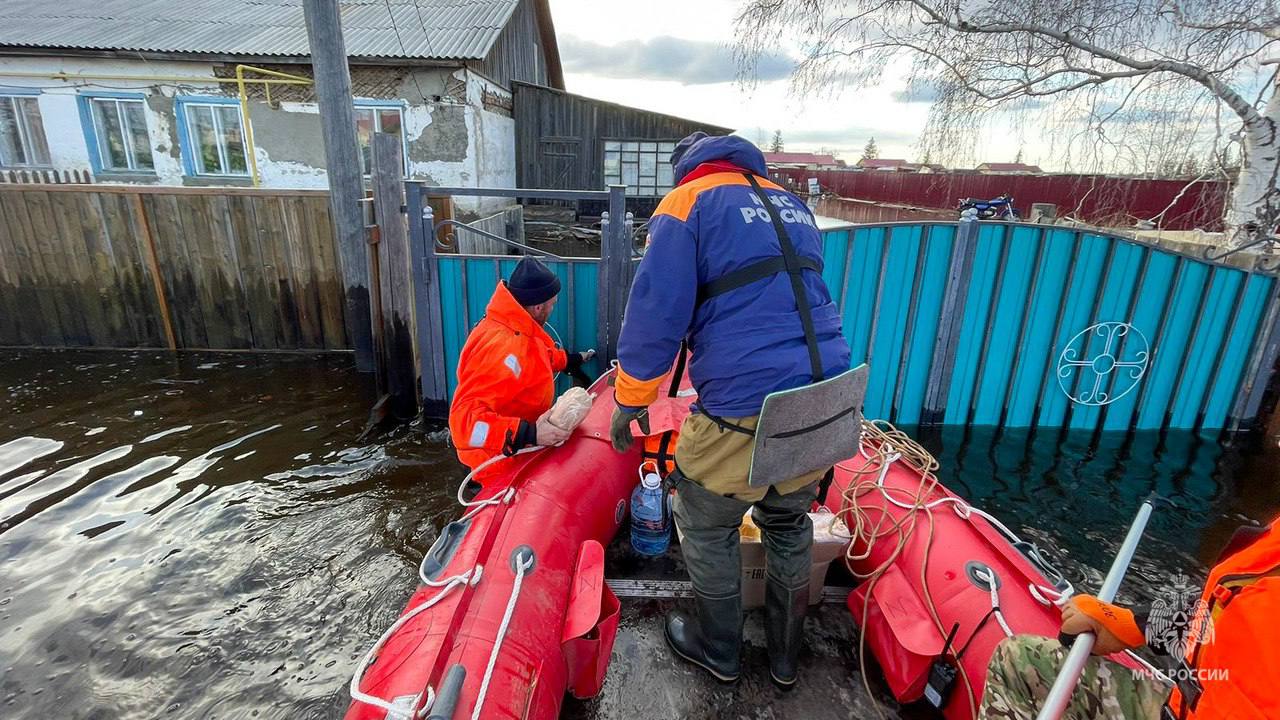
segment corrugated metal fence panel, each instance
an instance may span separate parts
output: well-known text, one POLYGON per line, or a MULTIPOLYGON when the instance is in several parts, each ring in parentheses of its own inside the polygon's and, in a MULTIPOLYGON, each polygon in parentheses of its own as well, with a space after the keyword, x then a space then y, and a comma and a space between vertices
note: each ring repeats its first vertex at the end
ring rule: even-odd
MULTIPOLYGON (((1277 286, 1275 277, 1212 264, 1102 234, 1042 226, 994 223, 978 225, 975 240, 962 242, 956 224, 928 223, 857 227, 824 232, 824 278, 840 307, 853 363, 871 364, 865 413, 907 425, 921 422, 927 395, 944 399, 943 424, 1119 430, 1174 427, 1216 430, 1230 425, 1241 394, 1268 371, 1257 352, 1266 339, 1277 286), (953 278, 962 283, 950 308, 945 289, 953 278), (935 371, 951 360, 951 376, 935 371), (937 388, 928 387, 933 377, 943 377, 937 388)), ((516 257, 441 255, 439 264, 445 352, 450 394, 456 387, 457 359, 469 331, 480 320, 496 283, 513 272, 516 257)), ((554 336, 570 351, 597 347, 598 260, 548 260, 565 288, 550 321, 554 336)), ((568 388, 568 378, 560 378, 558 391, 568 388)))
MULTIPOLYGON (((440 294, 448 388, 450 398, 456 389, 458 359, 468 334, 482 318, 498 281, 509 278, 520 257, 439 255, 440 294)), ((549 321, 552 337, 570 351, 583 351, 597 347, 597 278, 598 262, 592 259, 554 260, 546 259, 545 263, 561 279, 562 293, 549 321)), ((566 390, 572 382, 563 375, 557 383, 557 391, 566 390)), ((595 374, 601 371, 596 361, 586 367, 595 374)))
POLYGON ((898 383, 894 418, 895 422, 908 425, 918 423, 923 405, 934 345, 937 337, 950 261, 955 242, 955 227, 932 225, 925 228, 925 246, 921 258, 921 265, 916 277, 910 334, 905 343, 907 349, 898 383))
POLYGON ((1249 372, 1268 373, 1254 358, 1269 329, 1262 326, 1276 295, 1276 278, 1209 263, 1104 234, 1022 224, 982 224, 977 228, 968 286, 961 286, 956 307, 945 307, 945 287, 961 260, 956 225, 926 223, 855 227, 825 232, 824 277, 840 306, 854 366, 867 361, 871 367, 865 412, 906 425, 920 422, 930 379, 945 352, 953 363, 948 383, 937 389, 945 399, 943 424, 1119 430, 1173 427, 1217 430, 1243 418, 1229 417, 1243 389, 1254 385, 1249 372), (935 349, 942 327, 956 323, 951 342, 935 349))

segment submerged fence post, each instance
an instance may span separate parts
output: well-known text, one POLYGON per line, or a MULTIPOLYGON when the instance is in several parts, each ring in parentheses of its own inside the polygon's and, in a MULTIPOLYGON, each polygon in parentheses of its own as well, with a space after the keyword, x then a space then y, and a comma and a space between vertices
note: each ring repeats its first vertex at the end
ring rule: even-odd
POLYGON ((410 276, 411 270, 409 242, 403 209, 402 175, 403 171, 402 144, 399 137, 383 133, 375 133, 372 142, 372 181, 379 236, 377 247, 379 285, 377 289, 381 302, 381 345, 386 371, 387 392, 391 399, 391 412, 399 419, 412 418, 417 412, 412 323, 413 288, 410 276))
POLYGON ((597 326, 599 340, 602 346, 597 350, 606 366, 616 359, 617 343, 620 332, 629 287, 631 244, 626 221, 625 196, 625 185, 611 185, 609 189, 608 212, 601 218, 603 227, 598 282, 597 326))
POLYGON ((940 317, 940 324, 935 340, 920 423, 926 425, 940 424, 944 418, 964 312, 964 307, 972 274, 978 231, 977 217, 962 217, 957 224, 956 237, 953 247, 940 317))
POLYGON ((443 316, 440 300, 439 268, 436 256, 434 218, 422 185, 417 182, 408 182, 406 186, 406 202, 411 240, 411 260, 413 279, 415 331, 420 387, 419 395, 423 418, 444 420, 448 412, 447 368, 443 338, 443 316))

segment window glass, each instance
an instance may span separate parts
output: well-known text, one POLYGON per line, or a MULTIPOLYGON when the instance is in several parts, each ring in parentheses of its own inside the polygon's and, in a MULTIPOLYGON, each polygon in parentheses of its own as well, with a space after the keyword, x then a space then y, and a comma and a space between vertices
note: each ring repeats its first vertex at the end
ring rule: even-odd
POLYGON ((232 174, 248 174, 248 164, 241 122, 240 110, 238 106, 229 106, 223 105, 216 108, 219 118, 220 131, 227 163, 227 173, 232 174))
POLYGON ((379 112, 379 131, 385 133, 392 134, 397 136, 401 136, 401 111, 398 109, 385 109, 379 112))
POLYGON ((120 103, 127 126, 130 146, 133 157, 135 170, 152 170, 154 166, 149 135, 142 101, 127 101, 120 103))
POLYGON ((0 96, 0 166, 37 166, 50 164, 49 152, 37 98, 26 96, 0 96))
POLYGON ((7 97, 0 97, 0 165, 7 166, 28 165, 19 124, 15 98, 7 97))
POLYGON ((216 127, 213 109, 211 106, 191 106, 189 112, 192 138, 196 151, 195 163, 197 174, 225 174, 222 164, 219 138, 216 127))
POLYGON ((655 176, 657 167, 658 159, 655 152, 640 153, 639 160, 640 173, 642 177, 647 177, 651 178, 655 176))
POLYGON ((628 186, 628 192, 634 196, 660 196, 671 190, 674 185, 673 171, 670 162, 670 154, 676 143, 672 141, 622 140, 604 140, 603 177, 605 185, 622 183, 628 186))
POLYGON ((21 97, 17 99, 23 119, 23 128, 27 135, 28 153, 33 165, 47 165, 51 164, 47 141, 37 100, 35 97, 21 97))
MULTIPOLYGON (((372 166, 372 138, 375 131, 402 137, 403 116, 401 108, 369 107, 356 106, 355 113, 358 146, 360 151, 363 171, 364 175, 370 175, 372 166)), ((404 155, 407 170, 407 151, 404 155)))
POLYGON ((125 133, 115 100, 93 100, 93 114, 95 121, 95 130, 101 161, 105 170, 128 170, 130 165, 127 151, 125 133))

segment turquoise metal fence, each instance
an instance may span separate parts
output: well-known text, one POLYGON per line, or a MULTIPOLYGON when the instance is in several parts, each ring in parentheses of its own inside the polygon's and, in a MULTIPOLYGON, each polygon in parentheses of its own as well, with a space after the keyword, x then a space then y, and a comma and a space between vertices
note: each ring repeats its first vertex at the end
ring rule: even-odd
MULTIPOLYGON (((840 308, 854 363, 868 362, 871 368, 865 414, 906 425, 933 424, 1112 430, 1186 428, 1213 431, 1232 428, 1255 417, 1277 353, 1277 279, 1272 275, 1212 263, 1103 233, 1038 225, 982 222, 852 226, 824 231, 824 276, 840 308)), ((498 279, 509 275, 519 258, 438 255, 439 290, 449 394, 455 388, 457 356, 470 329, 478 321, 498 279)), ((600 262, 593 259, 548 260, 566 288, 549 324, 565 346, 577 350, 601 345, 597 330, 600 262)))
POLYGON ((1276 354, 1276 277, 1188 257, 1108 234, 1047 226, 1005 223, 936 223, 849 227, 825 232, 825 278, 839 302, 854 363, 869 362, 871 372, 865 414, 901 423, 1117 430, 1175 428, 1219 430, 1254 418, 1276 354))
MULTIPOLYGON (((499 279, 508 279, 520 257, 463 256, 438 255, 441 306, 443 310, 443 345, 447 371, 448 393, 451 398, 457 384, 457 361, 463 345, 470 331, 481 318, 499 279)), ((600 342, 597 330, 598 260, 586 258, 551 259, 543 258, 544 263, 559 276, 563 290, 548 322, 549 332, 566 348, 577 351, 600 347, 600 342)), ((604 371, 597 360, 585 367, 594 376, 604 371)), ((557 391, 564 391, 569 385, 568 378, 561 378, 557 391)))

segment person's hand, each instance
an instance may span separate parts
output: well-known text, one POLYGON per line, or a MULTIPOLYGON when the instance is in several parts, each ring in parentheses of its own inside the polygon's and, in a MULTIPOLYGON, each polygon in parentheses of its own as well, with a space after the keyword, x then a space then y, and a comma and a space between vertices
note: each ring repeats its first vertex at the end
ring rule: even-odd
POLYGON ((587 362, 594 358, 596 354, 594 348, 583 352, 573 353, 567 353, 566 358, 566 370, 571 372, 581 368, 587 362))
POLYGON ((1145 636, 1130 610, 1101 601, 1092 596, 1074 596, 1063 609, 1061 632, 1063 636, 1075 636, 1084 633, 1092 633, 1097 637, 1091 652, 1095 655, 1107 655, 1142 646, 1145 642, 1145 636))
POLYGON ((549 421, 550 411, 549 410, 538 418, 535 426, 536 444, 544 447, 557 446, 565 442, 571 434, 571 431, 565 431, 549 421))
POLYGON ((632 421, 637 421, 642 432, 647 436, 650 431, 647 407, 639 408, 625 408, 617 405, 612 416, 610 430, 612 445, 617 452, 624 453, 630 449, 634 441, 630 426, 632 421))

